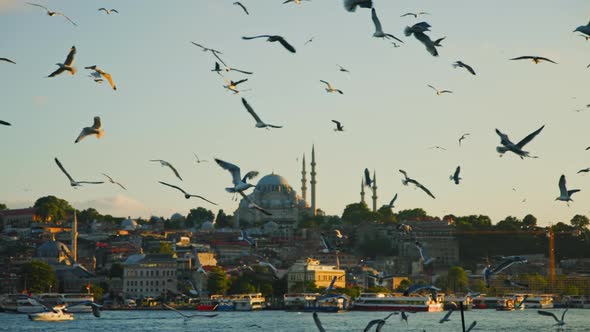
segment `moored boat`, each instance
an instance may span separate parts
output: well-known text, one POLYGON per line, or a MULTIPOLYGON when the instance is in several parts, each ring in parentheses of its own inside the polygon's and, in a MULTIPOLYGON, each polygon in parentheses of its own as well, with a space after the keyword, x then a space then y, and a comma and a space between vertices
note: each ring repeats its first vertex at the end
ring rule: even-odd
POLYGON ((328 295, 322 296, 307 302, 306 301, 304 311, 309 312, 338 312, 343 311, 348 309, 350 305, 350 298, 345 294, 332 294, 328 295))
POLYGON ((3 311, 17 313, 24 313, 28 314, 33 313, 38 313, 46 311, 44 307, 34 299, 25 294, 6 294, 0 301, 0 306, 3 311))
POLYGON ((52 306, 56 305, 65 304, 67 308, 67 312, 72 313, 91 313, 93 309, 89 306, 85 305, 79 305, 89 302, 94 302, 94 298, 93 294, 89 293, 41 293, 39 294, 35 294, 34 297, 39 299, 43 302, 52 306))
POLYGON ((314 301, 321 295, 318 293, 288 293, 283 295, 284 306, 285 310, 305 310, 306 302, 310 301, 314 301))
POLYGON ((59 321, 74 320, 74 314, 64 312, 65 305, 60 305, 62 306, 57 306, 53 307, 52 311, 36 313, 29 314, 29 319, 33 321, 59 321))
POLYGON ((232 295, 231 298, 234 303, 236 311, 248 311, 259 310, 263 309, 266 300, 261 293, 255 293, 253 294, 242 294, 232 295))
POLYGON ((440 294, 434 299, 430 294, 411 296, 405 296, 401 294, 371 293, 362 293, 354 300, 352 307, 353 310, 375 311, 403 311, 416 312, 420 311, 427 312, 436 312, 443 311, 442 295, 440 294))

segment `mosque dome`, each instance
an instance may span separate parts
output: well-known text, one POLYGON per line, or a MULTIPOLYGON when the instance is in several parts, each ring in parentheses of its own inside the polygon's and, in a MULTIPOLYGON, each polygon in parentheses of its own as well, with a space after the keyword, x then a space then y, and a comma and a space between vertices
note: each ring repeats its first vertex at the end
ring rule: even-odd
POLYGON ((70 254, 70 250, 64 243, 57 241, 46 241, 37 248, 37 257, 52 258, 57 258, 61 257, 64 253, 70 254))
POLYGON ((286 179, 279 175, 273 173, 265 176, 260 179, 257 184, 255 190, 263 192, 280 191, 287 191, 293 190, 289 184, 286 179))
POLYGON ((175 213, 169 218, 172 220, 179 220, 184 218, 185 217, 181 214, 179 213, 175 213))
POLYGON ((128 218, 122 221, 121 224, 121 228, 125 230, 136 230, 139 226, 137 222, 129 217, 128 218))

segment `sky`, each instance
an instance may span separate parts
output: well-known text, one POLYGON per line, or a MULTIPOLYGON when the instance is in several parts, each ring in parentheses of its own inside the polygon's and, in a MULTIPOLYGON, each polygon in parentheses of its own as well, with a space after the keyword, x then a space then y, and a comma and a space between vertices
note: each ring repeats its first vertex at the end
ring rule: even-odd
POLYGON ((371 37, 374 31, 370 10, 345 11, 340 0, 317 1, 283 5, 281 0, 242 0, 250 15, 233 5, 234 0, 112 1, 99 2, 64 0, 37 2, 70 17, 78 26, 21 1, 0 0, 0 56, 14 59, 18 65, 0 63, 1 119, 14 125, 0 128, 1 163, 0 200, 12 208, 30 207, 39 196, 52 195, 68 200, 76 209, 94 207, 103 214, 138 217, 166 216, 200 206, 216 211, 220 208, 232 214, 238 205, 224 189, 232 184, 229 174, 212 162, 196 164, 193 153, 208 161, 219 158, 239 165, 244 170, 259 170, 261 176, 274 172, 285 177, 299 194, 301 185, 301 156, 305 153, 309 163, 312 143, 316 146, 318 207, 331 215, 341 215, 345 205, 359 201, 360 183, 364 168, 377 171, 378 205, 386 204, 398 192, 397 209, 424 208, 431 216, 485 214, 496 222, 507 216, 536 215, 541 226, 568 220, 576 214, 589 215, 590 177, 575 172, 590 165, 588 127, 590 112, 573 112, 590 104, 588 93, 590 43, 571 31, 589 21, 590 3, 586 0, 555 1, 551 0, 494 1, 452 0, 373 0, 384 30, 405 41, 398 49, 389 41, 371 37), (228 79, 250 79, 240 87, 251 90, 236 96, 223 88, 224 80, 211 70, 216 58, 191 44, 191 40, 223 52, 223 61, 234 67, 255 72, 250 76, 231 72, 228 79), (546 128, 525 149, 540 158, 523 160, 510 153, 500 158, 495 149, 500 140, 493 129, 498 128, 516 142, 544 124, 546 128), (446 37, 437 57, 432 57, 414 37, 404 37, 402 28, 423 20, 431 23, 431 38, 446 37), (76 180, 102 180, 105 172, 128 187, 127 191, 110 184, 72 188, 53 161, 57 156, 76 180), (46 78, 66 56, 71 46, 76 45, 78 74, 46 78), (94 83, 84 66, 96 65, 113 75, 118 90, 94 83), (94 115, 103 118, 104 138, 89 137, 77 144, 73 143, 82 128, 91 125, 94 115), (278 34, 297 48, 293 55, 276 43, 241 39, 241 35, 278 34), (559 194, 557 185, 560 174, 565 174, 570 188, 581 188, 570 205, 554 200, 559 194), (257 129, 239 99, 244 96, 264 121, 285 127, 273 130, 257 129), (429 188, 438 197, 433 200, 420 191, 402 185, 400 168, 429 188), (180 193, 161 185, 157 181, 173 183, 220 204, 216 206, 197 200, 185 200, 180 193), (508 60, 521 55, 547 56, 559 64, 508 60), (173 163, 185 181, 177 181, 172 172, 149 159, 163 159, 173 163), (451 66, 458 59, 474 67, 477 77, 451 66), (345 94, 327 94, 320 80, 328 80, 345 94), (457 186, 448 178, 460 164, 464 181, 457 186), (331 119, 342 121, 345 132, 334 133, 331 119), (417 20, 401 14, 421 11, 431 13, 417 20), (454 92, 438 97, 428 84, 454 92), (116 8, 120 14, 105 15, 98 7, 116 8), (471 134, 459 148, 457 140, 464 132, 471 134), (338 71, 337 63, 350 70, 350 74, 338 71), (447 148, 446 152, 428 148, 436 145, 447 148))

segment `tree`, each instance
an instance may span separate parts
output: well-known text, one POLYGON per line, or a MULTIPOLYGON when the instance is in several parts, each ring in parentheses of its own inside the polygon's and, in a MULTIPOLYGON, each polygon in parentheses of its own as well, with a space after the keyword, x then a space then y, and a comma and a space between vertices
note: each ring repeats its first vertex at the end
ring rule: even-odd
POLYGON ((105 289, 100 285, 94 284, 90 284, 90 289, 86 288, 89 287, 86 285, 82 286, 80 290, 81 293, 89 293, 93 294, 94 300, 97 302, 101 301, 104 293, 105 293, 105 289))
POLYGON ((100 221, 104 218, 102 216, 96 209, 92 208, 88 208, 77 213, 77 218, 80 224, 89 224, 93 222, 94 220, 99 221, 100 221))
POLYGON ((344 210, 341 218, 343 222, 352 224, 357 225, 362 222, 371 220, 372 213, 365 202, 358 203, 348 204, 344 210))
POLYGON ((443 290, 442 291, 446 293, 449 288, 448 287, 448 276, 440 275, 442 276, 437 277, 437 278, 434 283, 434 286, 439 288, 443 290))
POLYGON ((49 264, 39 261, 34 261, 24 264, 21 269, 21 281, 24 289, 32 293, 42 293, 46 292, 57 291, 57 277, 55 272, 49 264))
POLYGON ((9 209, 8 208, 6 204, 0 203, 0 211, 5 210, 9 209))
POLYGON ((397 216, 397 220, 400 221, 416 221, 423 220, 428 218, 426 211, 420 208, 413 208, 415 209, 410 209, 399 211, 397 216))
POLYGON ((226 293, 230 286, 230 281, 227 277, 225 272, 219 267, 214 267, 208 272, 207 288, 210 294, 222 294, 222 295, 226 293))
POLYGON ((455 293, 459 291, 463 292, 466 288, 468 284, 469 280, 467 274, 462 267, 454 266, 449 269, 447 276, 448 280, 447 281, 450 289, 455 293))
POLYGON ((123 278, 124 269, 122 264, 120 263, 113 263, 109 271, 109 278, 123 278))
POLYGON ((377 211, 378 215, 378 220, 383 223, 386 224, 393 224, 397 223, 397 217, 392 211, 390 207, 386 205, 387 206, 383 206, 377 211))
POLYGON ((537 225, 537 218, 531 214, 527 214, 523 219, 522 221, 522 225, 523 229, 532 229, 536 227, 537 225))
POLYGON ((232 222, 233 217, 231 216, 226 215, 224 211, 220 209, 217 214, 215 218, 215 227, 218 228, 231 228, 233 225, 233 220, 232 222))
POLYGON ((189 213, 186 218, 187 222, 192 224, 193 226, 202 224, 203 222, 210 221, 214 221, 215 215, 213 212, 202 207, 199 207, 195 209, 191 209, 189 213))
POLYGON ((74 210, 70 204, 66 201, 62 199, 58 198, 54 196, 46 196, 40 198, 35 202, 34 206, 37 215, 38 215, 42 218, 44 222, 55 222, 60 221, 65 219, 68 213, 74 210))
POLYGON ((503 220, 497 223, 496 225, 496 229, 501 230, 510 230, 508 231, 518 230, 522 228, 522 221, 521 221, 517 218, 512 216, 508 216, 503 220))
POLYGON ((400 292, 404 292, 411 284, 412 282, 408 279, 403 279, 399 284, 397 288, 396 287, 396 291, 400 292))
POLYGON ((582 229, 587 227, 590 225, 590 221, 589 218, 583 215, 576 215, 570 220, 571 225, 577 229, 582 229))

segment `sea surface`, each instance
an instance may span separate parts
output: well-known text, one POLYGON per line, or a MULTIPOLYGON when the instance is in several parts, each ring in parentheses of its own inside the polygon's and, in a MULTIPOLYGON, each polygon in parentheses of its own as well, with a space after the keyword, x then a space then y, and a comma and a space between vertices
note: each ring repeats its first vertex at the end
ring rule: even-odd
MULTIPOLYGON (((311 313, 275 311, 241 312, 219 312, 218 316, 213 318, 195 317, 185 322, 181 316, 171 311, 137 311, 103 311, 99 319, 90 314, 75 314, 75 320, 62 322, 40 322, 30 321, 27 315, 0 313, 0 331, 30 331, 43 332, 84 331, 122 331, 126 332, 137 331, 172 331, 177 332, 202 331, 317 331, 311 313)), ((474 310, 465 312, 466 327, 474 320, 478 323, 473 331, 508 331, 512 332, 527 331, 558 331, 553 318, 539 315, 535 309, 527 309, 523 311, 501 312, 493 310, 474 310)), ((389 318, 381 331, 461 331, 460 312, 454 312, 451 316, 451 321, 440 324, 439 320, 444 316, 444 312, 437 313, 420 313, 410 314, 407 325, 396 315, 389 318)), ((362 331, 370 320, 384 318, 388 312, 346 312, 342 313, 318 313, 326 331, 362 331)), ((590 331, 590 309, 570 309, 565 316, 567 326, 561 331, 590 331)), ((560 317, 564 309, 548 309, 560 317)), ((203 314, 196 311, 184 311, 188 314, 203 314)))

